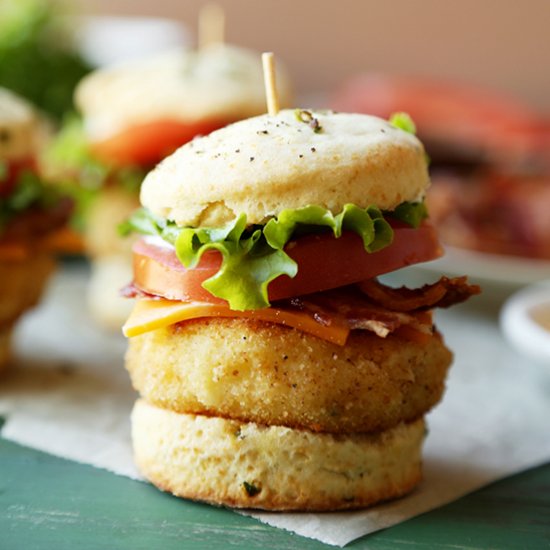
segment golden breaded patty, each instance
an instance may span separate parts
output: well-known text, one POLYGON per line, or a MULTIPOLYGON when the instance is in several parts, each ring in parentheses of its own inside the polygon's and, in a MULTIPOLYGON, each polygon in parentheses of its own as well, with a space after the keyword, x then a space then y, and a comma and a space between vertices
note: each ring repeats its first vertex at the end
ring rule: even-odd
POLYGON ((10 335, 17 319, 28 309, 37 303, 42 293, 43 288, 54 267, 54 261, 50 254, 45 253, 33 252, 31 256, 23 261, 0 261, 0 369, 5 366, 9 358, 10 335))
POLYGON ((347 433, 379 431, 418 418, 438 402, 444 389, 444 379, 451 360, 451 354, 437 334, 426 344, 412 343, 391 335, 384 339, 364 331, 352 331, 346 346, 342 347, 293 329, 273 324, 236 319, 200 319, 156 330, 130 339, 126 365, 136 389, 150 402, 173 411, 218 416, 270 425, 282 425, 322 432, 347 433))
POLYGON ((373 434, 340 436, 316 433, 279 426, 268 426, 190 414, 180 414, 153 406, 142 399, 136 403, 132 416, 132 430, 135 460, 143 475, 160 488, 179 496, 221 505, 272 510, 311 510, 324 511, 365 507, 380 501, 400 496, 412 490, 421 478, 421 448, 425 431, 423 420, 400 424, 389 430, 373 434))

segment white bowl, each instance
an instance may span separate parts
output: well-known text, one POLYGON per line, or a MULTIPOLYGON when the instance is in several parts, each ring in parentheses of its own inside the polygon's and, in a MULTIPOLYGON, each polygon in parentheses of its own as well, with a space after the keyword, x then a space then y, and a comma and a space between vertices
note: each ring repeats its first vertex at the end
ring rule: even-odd
POLYGON ((73 18, 73 22, 78 30, 76 37, 80 51, 89 62, 98 67, 122 63, 180 47, 189 47, 191 42, 190 35, 186 27, 180 22, 166 18, 113 16, 84 16, 73 18))
POLYGON ((543 362, 550 366, 550 281, 527 287, 511 296, 503 306, 500 316, 500 324, 505 336, 515 348, 536 361, 543 362))

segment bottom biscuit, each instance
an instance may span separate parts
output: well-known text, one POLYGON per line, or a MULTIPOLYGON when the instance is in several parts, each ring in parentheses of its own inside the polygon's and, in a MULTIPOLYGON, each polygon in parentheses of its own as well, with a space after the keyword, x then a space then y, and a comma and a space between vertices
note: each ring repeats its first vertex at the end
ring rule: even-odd
POLYGON ((402 423, 392 429, 370 434, 345 435, 321 434, 279 426, 266 426, 214 417, 177 413, 156 407, 143 400, 138 400, 132 414, 132 432, 136 464, 144 476, 161 489, 182 497, 232 507, 278 510, 326 511, 366 507, 380 501, 402 496, 413 489, 421 479, 421 449, 425 431, 423 419, 408 423, 402 423))

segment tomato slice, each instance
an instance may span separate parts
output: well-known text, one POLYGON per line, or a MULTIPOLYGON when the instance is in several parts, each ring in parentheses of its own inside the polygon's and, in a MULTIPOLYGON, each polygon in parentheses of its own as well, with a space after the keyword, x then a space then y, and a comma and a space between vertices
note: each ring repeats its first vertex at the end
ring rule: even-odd
MULTIPOLYGON (((378 276, 412 264, 435 259, 443 254, 434 226, 426 222, 416 229, 404 224, 392 222, 395 236, 391 245, 377 252, 369 253, 365 251, 361 238, 353 232, 344 232, 338 240, 328 233, 305 236, 290 242, 284 250, 298 263, 298 272, 295 278, 281 276, 270 283, 268 293, 270 301, 308 294, 347 285, 378 276)), ((216 251, 209 251, 203 255, 197 267, 193 269, 186 269, 178 260, 173 249, 141 239, 134 246, 134 285, 144 292, 172 300, 191 301, 204 301, 212 303, 225 303, 225 301, 213 296, 201 286, 202 282, 216 273, 221 265, 221 254, 216 251)))
POLYGON ((159 120, 129 127, 113 136, 101 141, 95 142, 91 145, 92 152, 99 159, 119 165, 125 165, 132 164, 147 167, 155 164, 170 154, 179 147, 199 135, 205 135, 228 124, 230 121, 213 120, 185 123, 172 120, 159 120))

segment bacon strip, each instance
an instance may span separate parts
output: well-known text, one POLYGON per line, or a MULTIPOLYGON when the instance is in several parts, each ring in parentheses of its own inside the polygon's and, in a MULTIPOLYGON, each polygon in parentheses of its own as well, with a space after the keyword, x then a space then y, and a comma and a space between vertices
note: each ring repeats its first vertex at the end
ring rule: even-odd
POLYGON ((364 281, 357 285, 366 296, 376 304, 393 311, 406 312, 431 309, 435 307, 446 308, 464 301, 474 295, 481 293, 480 286, 468 284, 467 277, 450 278, 443 276, 435 283, 426 285, 417 289, 410 289, 406 287, 394 288, 384 285, 375 279, 364 281))
MULTIPOLYGON (((430 337, 434 331, 431 312, 432 307, 448 307, 480 292, 478 285, 469 285, 464 277, 452 279, 443 277, 436 283, 416 289, 401 288, 395 289, 384 285, 373 279, 361 284, 278 301, 272 306, 283 312, 291 313, 298 311, 305 314, 324 327, 337 326, 347 326, 351 330, 367 330, 383 338, 394 332, 402 333, 405 329, 424 338, 430 337)), ((154 298, 154 296, 143 292, 131 283, 120 291, 125 297, 154 298)))
POLYGON ((354 287, 347 288, 328 291, 303 297, 294 298, 290 300, 290 306, 308 312, 319 322, 326 324, 337 321, 346 322, 351 330, 367 330, 373 332, 382 338, 403 326, 407 326, 427 335, 433 332, 431 315, 423 311, 407 312, 394 311, 374 303, 366 296, 362 294, 354 287))

